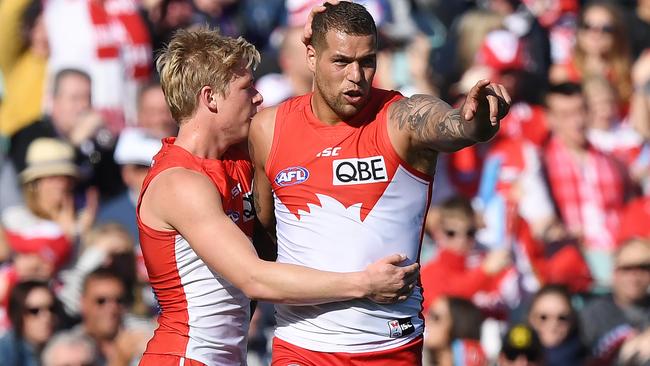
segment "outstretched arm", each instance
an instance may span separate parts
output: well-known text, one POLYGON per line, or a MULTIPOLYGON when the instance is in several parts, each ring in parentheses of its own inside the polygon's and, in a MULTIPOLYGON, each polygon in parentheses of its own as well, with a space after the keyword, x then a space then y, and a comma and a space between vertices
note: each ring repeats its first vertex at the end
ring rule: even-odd
POLYGON ((162 173, 152 182, 144 196, 140 208, 141 217, 144 223, 157 230, 174 229, 187 239, 192 248, 207 265, 245 293, 250 298, 274 302, 297 304, 313 304, 367 297, 374 301, 389 303, 407 298, 419 276, 418 264, 400 266, 406 258, 396 254, 382 259, 368 266, 364 271, 344 273, 320 271, 301 266, 265 261, 258 258, 252 244, 246 236, 224 212, 219 194, 215 186, 206 176, 181 168, 173 168, 162 173))
POLYGON ((500 120, 507 114, 511 100, 504 87, 482 79, 470 91, 464 104, 459 109, 452 108, 446 103, 438 98, 427 95, 415 95, 409 98, 405 98, 392 104, 389 108, 389 130, 398 150, 405 156, 410 156, 413 152, 421 149, 444 152, 453 152, 478 142, 483 142, 492 138, 498 130, 500 120))

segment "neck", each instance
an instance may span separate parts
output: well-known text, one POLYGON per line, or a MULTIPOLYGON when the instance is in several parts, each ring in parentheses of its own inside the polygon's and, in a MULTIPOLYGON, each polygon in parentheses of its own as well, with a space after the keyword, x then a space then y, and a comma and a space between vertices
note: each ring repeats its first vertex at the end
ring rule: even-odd
POLYGON ((174 144, 181 147, 191 153, 191 154, 200 158, 213 159, 220 159, 223 155, 234 142, 228 140, 226 133, 216 133, 206 130, 210 127, 211 123, 199 123, 199 120, 195 118, 188 121, 181 125, 176 139, 174 144))
POLYGON ((319 92, 315 91, 311 99, 311 107, 314 114, 319 120, 329 125, 335 125, 343 120, 332 110, 319 92))

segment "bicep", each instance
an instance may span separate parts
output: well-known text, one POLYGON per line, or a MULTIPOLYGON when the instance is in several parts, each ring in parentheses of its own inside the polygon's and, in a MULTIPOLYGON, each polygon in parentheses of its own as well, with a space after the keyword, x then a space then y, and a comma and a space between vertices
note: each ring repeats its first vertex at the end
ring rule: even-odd
POLYGON ((395 133, 406 137, 408 151, 423 149, 445 152, 451 152, 456 151, 471 144, 466 128, 468 123, 462 118, 458 109, 453 109, 450 105, 436 97, 425 95, 415 95, 409 98, 405 98, 391 105, 389 113, 390 127, 395 133))
POLYGON ((265 167, 271 148, 274 130, 274 124, 275 114, 271 111, 264 111, 255 117, 251 125, 249 137, 249 154, 254 165, 253 199, 256 215, 262 225, 270 232, 275 232, 275 223, 273 203, 273 196, 271 183, 266 174, 265 167))
POLYGON ((206 264, 236 286, 242 288, 246 285, 248 278, 246 271, 241 271, 241 268, 253 268, 259 260, 249 239, 225 213, 221 203, 221 198, 216 188, 206 177, 191 176, 187 174, 183 177, 176 177, 176 181, 169 185, 162 209, 164 220, 184 237, 188 242, 190 246, 206 264))

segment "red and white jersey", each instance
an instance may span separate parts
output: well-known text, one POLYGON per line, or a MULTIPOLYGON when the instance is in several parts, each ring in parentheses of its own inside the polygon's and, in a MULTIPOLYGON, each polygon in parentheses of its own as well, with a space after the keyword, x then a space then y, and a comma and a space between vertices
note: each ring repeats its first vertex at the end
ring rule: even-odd
MULTIPOLYGON (((159 326, 144 353, 174 355, 202 362, 207 365, 241 365, 246 363, 247 334, 250 314, 249 299, 240 290, 209 268, 177 231, 163 231, 150 228, 141 221, 139 213, 139 201, 137 215, 141 246, 151 285, 158 300, 161 311, 158 320, 159 326)), ((210 178, 219 191, 225 212, 247 236, 252 237, 254 213, 252 209, 250 192, 252 177, 252 166, 245 152, 231 148, 221 160, 202 159, 174 144, 174 138, 163 139, 163 146, 153 160, 151 168, 144 182, 141 197, 150 183, 158 174, 167 169, 180 167, 198 172, 210 178)))
POLYGON ((136 102, 138 90, 152 75, 152 49, 150 36, 145 21, 139 13, 137 2, 133 0, 47 0, 44 15, 50 51, 48 66, 51 77, 59 71, 68 68, 76 68, 87 72, 92 80, 92 106, 101 112, 111 130, 116 132, 123 128, 126 120, 128 125, 136 125, 136 102), (67 22, 63 19, 75 19, 67 22))
MULTIPOLYGON (((387 108, 393 102, 403 97, 397 92, 372 89, 372 100, 356 121, 329 126, 318 120, 311 110, 311 94, 291 99, 278 106, 272 146, 265 169, 273 187, 277 225, 278 261, 334 272, 359 271, 380 258, 396 253, 404 253, 412 262, 418 260, 425 218, 432 186, 432 178, 415 170, 400 158, 389 139, 387 125, 387 108)), ((277 337, 302 348, 326 352, 364 352, 391 349, 407 343, 423 333, 423 321, 421 315, 422 291, 418 286, 407 301, 384 306, 365 299, 310 306, 276 305, 277 337)))

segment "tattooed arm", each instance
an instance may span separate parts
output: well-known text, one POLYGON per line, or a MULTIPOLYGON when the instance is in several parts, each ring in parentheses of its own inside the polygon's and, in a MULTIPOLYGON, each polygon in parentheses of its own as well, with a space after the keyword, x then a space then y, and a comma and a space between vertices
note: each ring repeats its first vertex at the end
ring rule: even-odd
POLYGON ((480 81, 470 92, 465 102, 461 108, 453 109, 445 102, 435 97, 427 95, 417 95, 397 101, 389 107, 389 123, 392 139, 402 139, 402 151, 404 156, 408 156, 420 149, 443 152, 453 152, 478 142, 487 141, 495 135, 499 127, 499 120, 503 118, 508 111, 510 99, 504 88, 496 84, 491 84, 487 81, 480 81))
POLYGON ((273 138, 276 108, 266 108, 255 116, 250 126, 248 143, 250 158, 254 165, 253 196, 253 201, 257 219, 262 225, 272 236, 275 240, 275 221, 273 201, 272 187, 265 171, 265 167, 272 143, 273 138))

